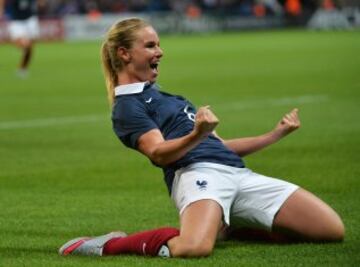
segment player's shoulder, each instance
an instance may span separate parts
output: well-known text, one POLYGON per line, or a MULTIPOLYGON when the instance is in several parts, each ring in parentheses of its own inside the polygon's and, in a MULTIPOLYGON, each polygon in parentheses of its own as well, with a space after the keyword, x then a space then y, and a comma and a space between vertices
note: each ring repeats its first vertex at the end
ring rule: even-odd
POLYGON ((135 111, 144 107, 144 104, 140 95, 124 95, 120 96, 116 96, 113 106, 113 115, 118 114, 127 114, 132 113, 135 111))

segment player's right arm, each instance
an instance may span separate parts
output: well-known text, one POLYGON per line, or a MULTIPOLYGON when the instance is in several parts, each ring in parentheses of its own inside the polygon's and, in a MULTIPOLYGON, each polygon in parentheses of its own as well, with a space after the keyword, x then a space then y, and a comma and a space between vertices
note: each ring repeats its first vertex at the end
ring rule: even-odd
POLYGON ((160 166, 165 166, 180 159, 188 152, 196 146, 208 136, 215 128, 219 122, 217 118, 208 107, 200 107, 195 117, 195 125, 193 131, 182 137, 170 140, 164 140, 163 136, 158 129, 154 129, 147 132, 140 136, 138 140, 138 150, 147 156, 153 162, 160 166))

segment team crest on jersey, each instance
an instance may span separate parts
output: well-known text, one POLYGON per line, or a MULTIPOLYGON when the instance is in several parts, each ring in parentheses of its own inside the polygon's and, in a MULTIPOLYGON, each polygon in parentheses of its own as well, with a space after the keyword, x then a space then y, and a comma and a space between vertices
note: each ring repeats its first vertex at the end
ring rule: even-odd
POLYGON ((206 180, 198 180, 197 179, 196 184, 199 188, 201 190, 206 190, 208 183, 206 180))

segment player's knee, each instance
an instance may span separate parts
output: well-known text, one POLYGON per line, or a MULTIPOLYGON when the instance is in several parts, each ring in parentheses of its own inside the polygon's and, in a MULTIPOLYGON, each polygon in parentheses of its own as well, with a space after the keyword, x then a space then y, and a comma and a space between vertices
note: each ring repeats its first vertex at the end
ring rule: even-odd
POLYGON ((178 251, 178 257, 204 257, 208 256, 212 253, 214 245, 213 242, 211 242, 206 240, 202 240, 204 241, 199 241, 186 243, 182 245, 181 251, 178 251))
POLYGON ((329 234, 329 238, 331 241, 335 241, 338 242, 343 241, 343 240, 345 236, 345 228, 343 223, 341 219, 339 218, 337 218, 332 221, 331 230, 329 234))
POLYGON ((326 220, 324 220, 322 225, 318 225, 320 226, 319 232, 318 232, 320 235, 318 239, 321 241, 339 242, 343 240, 345 235, 345 228, 343 223, 339 216, 334 212, 332 212, 332 214, 328 216, 327 216, 326 220))
POLYGON ((17 40, 16 41, 16 45, 21 48, 24 49, 30 49, 32 46, 32 41, 29 39, 19 39, 17 40))
POLYGON ((189 246, 188 248, 190 253, 195 257, 204 257, 209 256, 212 252, 213 248, 213 244, 211 242, 207 241, 203 241, 201 242, 197 242, 190 245, 189 246))
POLYGON ((196 246, 195 249, 197 256, 205 257, 210 255, 212 253, 214 245, 212 242, 202 242, 196 246))

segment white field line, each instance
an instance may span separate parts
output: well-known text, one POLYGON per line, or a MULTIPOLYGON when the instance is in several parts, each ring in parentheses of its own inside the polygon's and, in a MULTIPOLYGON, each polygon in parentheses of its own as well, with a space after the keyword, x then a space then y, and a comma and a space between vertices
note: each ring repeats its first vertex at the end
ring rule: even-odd
POLYGON ((18 129, 23 128, 29 128, 44 127, 64 125, 81 123, 85 123, 101 121, 105 121, 106 119, 110 120, 110 116, 102 115, 89 115, 83 116, 61 117, 57 117, 38 119, 34 119, 18 121, 14 121, 0 122, 0 130, 18 129))
MULTIPOLYGON (((269 107, 276 106, 283 106, 292 105, 296 108, 296 105, 304 104, 325 102, 329 100, 329 97, 325 95, 304 95, 305 96, 268 99, 262 99, 246 100, 233 102, 214 104, 215 109, 228 110, 236 110, 253 109, 269 107)), ((110 115, 102 114, 103 115, 98 114, 96 115, 76 116, 66 117, 59 117, 32 119, 29 120, 0 122, 0 130, 5 130, 27 128, 47 127, 54 126, 73 124, 82 123, 93 123, 93 122, 109 120, 110 122, 110 115)))
POLYGON ((247 100, 240 100, 235 102, 223 103, 215 105, 214 106, 215 111, 218 108, 222 110, 236 110, 255 109, 271 107, 292 105, 295 109, 296 105, 310 104, 315 103, 319 103, 329 101, 329 97, 326 95, 302 95, 304 96, 293 97, 275 98, 247 100))

